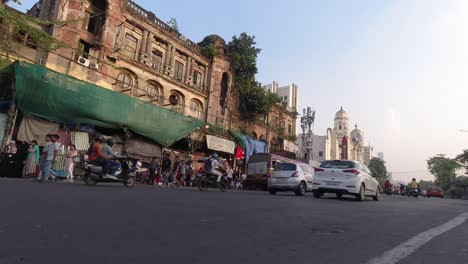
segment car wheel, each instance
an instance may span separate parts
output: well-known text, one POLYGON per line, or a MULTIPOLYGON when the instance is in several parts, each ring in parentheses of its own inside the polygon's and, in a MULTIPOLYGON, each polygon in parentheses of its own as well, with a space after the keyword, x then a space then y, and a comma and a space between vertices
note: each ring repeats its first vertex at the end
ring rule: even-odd
POLYGON ((303 182, 302 181, 299 185, 298 190, 295 191, 295 194, 299 196, 301 196, 305 195, 306 191, 306 187, 307 188, 305 183, 303 182))
POLYGON ((342 199, 343 194, 339 193, 336 194, 336 195, 338 199, 342 199))
POLYGON ((276 195, 277 191, 272 189, 270 189, 269 192, 271 195, 276 195))
POLYGON ((378 190, 377 190, 375 195, 373 197, 374 202, 375 201, 379 201, 380 198, 380 194, 378 190))
POLYGON ((359 201, 364 201, 365 199, 365 186, 363 185, 362 184, 359 192, 357 196, 356 195, 356 200, 359 201))
POLYGON ((314 191, 313 194, 315 198, 320 199, 323 195, 323 194, 317 191, 314 191))

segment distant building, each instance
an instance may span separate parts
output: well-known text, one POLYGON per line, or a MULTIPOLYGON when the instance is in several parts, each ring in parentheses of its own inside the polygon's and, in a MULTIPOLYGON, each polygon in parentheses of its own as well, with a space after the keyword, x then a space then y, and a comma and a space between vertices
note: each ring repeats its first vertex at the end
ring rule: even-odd
POLYGON ((269 92, 277 94, 289 110, 293 110, 296 111, 297 109, 298 95, 298 87, 296 84, 292 84, 287 86, 281 87, 280 88, 278 82, 273 82, 273 83, 263 86, 263 89, 269 92))
POLYGON ((313 135, 309 137, 306 134, 305 140, 306 140, 305 144, 304 142, 302 134, 299 134, 296 143, 299 147, 296 153, 296 157, 306 160, 312 160, 322 162, 326 160, 330 160, 330 136, 325 136, 313 135), (308 147, 310 150, 310 154, 307 150, 308 147), (311 157, 307 156, 311 154, 311 157))
POLYGON ((377 156, 380 160, 385 161, 384 157, 384 153, 383 152, 379 152, 377 155, 377 156))
POLYGON ((364 163, 367 165, 371 164, 370 163, 371 158, 372 160, 373 154, 372 156, 373 148, 373 147, 369 145, 370 146, 365 146, 364 149, 364 163))

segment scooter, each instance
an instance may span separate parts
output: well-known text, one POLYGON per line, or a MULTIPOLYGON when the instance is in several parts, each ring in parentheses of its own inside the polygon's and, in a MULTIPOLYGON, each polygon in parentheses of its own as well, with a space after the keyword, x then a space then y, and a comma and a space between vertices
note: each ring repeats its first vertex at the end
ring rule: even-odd
POLYGON ((410 192, 410 196, 413 196, 414 198, 418 198, 419 194, 419 193, 418 189, 411 189, 410 192))
POLYGON ((110 183, 118 183, 118 182, 122 183, 129 188, 134 186, 136 181, 135 178, 136 177, 135 168, 131 160, 127 158, 119 158, 121 165, 121 172, 114 176, 118 178, 117 180, 109 179, 104 179, 103 168, 101 165, 93 164, 92 162, 88 161, 85 162, 85 174, 83 178, 86 185, 91 186, 96 186, 99 182, 110 183))

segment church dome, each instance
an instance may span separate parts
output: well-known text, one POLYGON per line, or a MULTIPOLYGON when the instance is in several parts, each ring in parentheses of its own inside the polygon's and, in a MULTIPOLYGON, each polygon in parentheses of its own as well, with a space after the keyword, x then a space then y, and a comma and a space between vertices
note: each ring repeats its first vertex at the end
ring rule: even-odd
POLYGON ((342 106, 341 109, 337 112, 335 116, 335 120, 341 119, 348 120, 349 120, 349 116, 347 112, 343 110, 342 106))
POLYGON ((352 133, 350 134, 352 139, 361 139, 361 141, 364 137, 364 132, 359 129, 358 129, 357 125, 356 125, 354 130, 350 132, 352 133))

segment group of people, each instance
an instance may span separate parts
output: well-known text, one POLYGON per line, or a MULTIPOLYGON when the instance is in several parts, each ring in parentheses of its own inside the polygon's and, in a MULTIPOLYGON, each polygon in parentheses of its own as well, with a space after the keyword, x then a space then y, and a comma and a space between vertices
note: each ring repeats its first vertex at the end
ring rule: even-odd
POLYGON ((172 160, 169 153, 165 153, 162 159, 154 157, 148 165, 148 183, 151 185, 174 186, 192 186, 192 177, 194 169, 193 165, 191 160, 185 161, 181 160, 179 156, 175 156, 172 160))
MULTIPOLYGON (((41 149, 36 140, 32 140, 31 142, 21 142, 19 148, 16 141, 11 140, 2 153, 0 170, 1 170, 1 177, 11 177, 20 178, 37 177, 37 180, 44 182, 50 179, 56 179, 52 172, 52 168, 56 161, 60 145, 58 142, 59 138, 58 134, 50 134, 45 137, 46 142, 45 146, 41 149)), ((64 170, 67 172, 67 179, 73 181, 74 177, 73 172, 76 159, 79 156, 75 146, 71 145, 65 156, 64 170)))
MULTIPOLYGON (((242 176, 239 172, 235 172, 228 162, 222 165, 217 154, 212 155, 206 159, 202 167, 200 167, 198 171, 195 171, 192 160, 183 160, 177 155, 173 159, 169 153, 164 153, 162 158, 152 158, 151 162, 147 165, 148 172, 147 183, 151 185, 168 186, 168 187, 183 186, 189 187, 194 186, 193 178, 195 175, 204 171, 212 174, 217 177, 217 183, 219 184, 222 177, 226 177, 230 188, 238 188, 241 186, 242 176)), ((139 166, 137 166, 137 173, 139 169, 139 166)))

